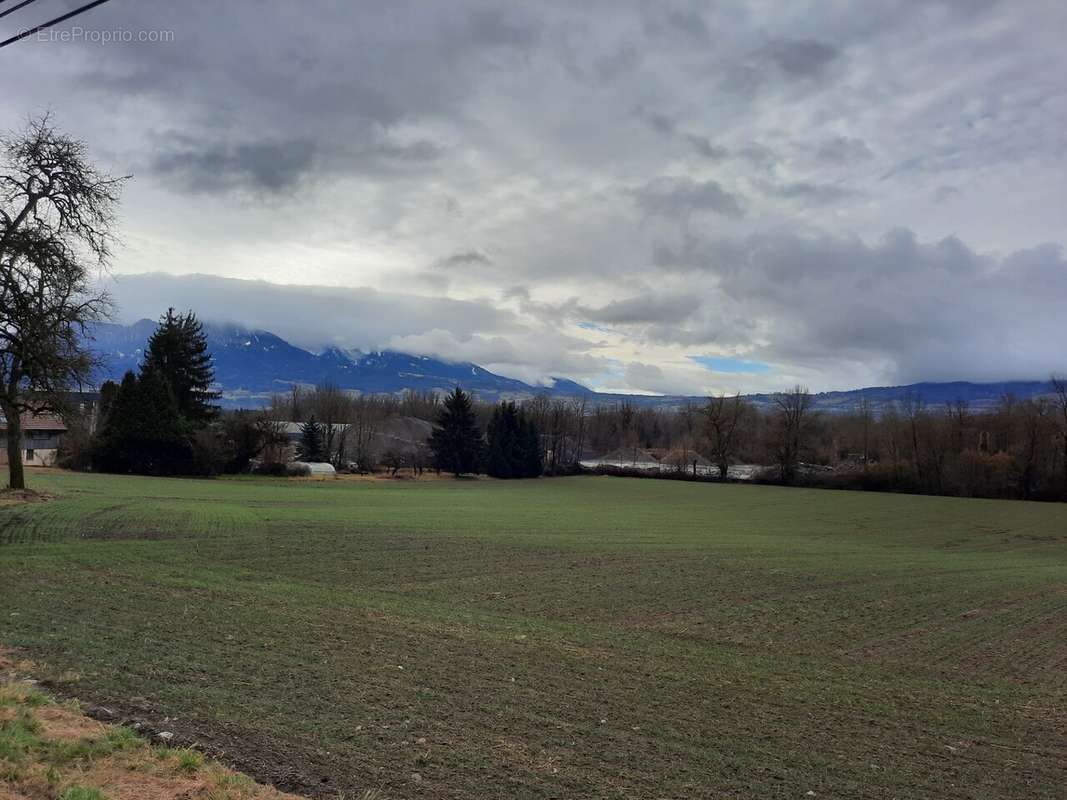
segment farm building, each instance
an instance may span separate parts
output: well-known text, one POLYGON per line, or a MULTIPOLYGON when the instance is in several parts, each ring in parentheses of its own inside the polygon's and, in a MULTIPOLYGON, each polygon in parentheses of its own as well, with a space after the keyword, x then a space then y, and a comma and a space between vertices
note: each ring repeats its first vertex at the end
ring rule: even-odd
MULTIPOLYGON (((432 423, 413 417, 403 416, 389 418, 374 425, 369 435, 368 448, 374 462, 380 462, 388 453, 410 461, 417 457, 435 428, 432 423)), ((302 435, 303 423, 291 421, 279 422, 280 430, 284 435, 287 443, 275 460, 293 460, 302 435)), ((344 444, 347 453, 353 447, 355 434, 350 423, 333 423, 333 447, 344 444)))
POLYGON ((603 455, 598 458, 581 461, 582 465, 590 467, 603 466, 624 467, 659 471, 661 467, 659 460, 647 450, 634 446, 632 447, 622 447, 603 455))
POLYGON ((337 473, 333 465, 327 462, 313 462, 295 461, 291 464, 298 467, 306 468, 308 475, 315 477, 332 476, 337 473))
MULTIPOLYGON (((21 415, 23 461, 25 465, 42 466, 52 466, 55 462, 62 435, 68 430, 67 426, 57 415, 43 414, 25 414, 21 415)), ((0 465, 8 464, 7 445, 7 420, 0 414, 0 465)))

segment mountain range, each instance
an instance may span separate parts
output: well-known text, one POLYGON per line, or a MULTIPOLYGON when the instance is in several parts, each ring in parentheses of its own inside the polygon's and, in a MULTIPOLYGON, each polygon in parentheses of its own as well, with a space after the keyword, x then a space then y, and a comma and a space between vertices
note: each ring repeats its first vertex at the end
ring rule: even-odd
MULTIPOLYGON (((266 404, 272 394, 288 391, 293 384, 314 385, 329 383, 341 388, 370 394, 395 393, 410 389, 418 391, 447 391, 458 385, 486 399, 520 398, 546 391, 556 395, 576 396, 594 394, 591 390, 573 381, 557 378, 542 387, 498 375, 470 362, 454 362, 392 351, 366 352, 330 347, 316 353, 296 347, 273 333, 246 329, 230 325, 203 324, 213 358, 216 379, 227 406, 254 406, 266 404)), ((95 328, 89 346, 104 364, 96 380, 120 380, 125 371, 139 367, 147 340, 157 326, 155 322, 145 319, 128 326, 104 323, 95 328)))
MULTIPOLYGON (((543 387, 498 375, 470 362, 456 362, 392 351, 366 352, 329 347, 318 354, 295 346, 271 332, 250 330, 234 325, 204 324, 204 328, 213 357, 217 383, 226 407, 259 407, 267 404, 272 394, 287 392, 291 386, 330 383, 342 389, 374 394, 419 391, 448 391, 458 385, 485 400, 522 399, 545 393, 557 397, 586 397, 592 402, 628 402, 644 406, 674 406, 703 398, 598 393, 574 381, 552 377, 543 387)), ((863 397, 879 408, 911 395, 934 407, 964 400, 975 410, 990 408, 1006 393, 1023 399, 1051 392, 1048 381, 1014 381, 997 383, 931 382, 818 393, 814 395, 814 408, 832 413, 856 410, 863 397)), ((120 380, 125 371, 139 367, 147 341, 157 323, 144 319, 130 325, 100 323, 86 344, 103 362, 95 380, 120 380)), ((774 403, 774 394, 753 394, 747 398, 757 406, 768 407, 774 403)))

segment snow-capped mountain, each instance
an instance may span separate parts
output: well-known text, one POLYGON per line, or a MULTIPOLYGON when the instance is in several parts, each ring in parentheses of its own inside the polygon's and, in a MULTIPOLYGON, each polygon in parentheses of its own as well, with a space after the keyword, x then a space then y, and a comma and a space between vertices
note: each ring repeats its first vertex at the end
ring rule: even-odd
MULTIPOLYGON (((374 394, 397 393, 410 389, 420 391, 448 391, 458 385, 486 400, 521 399, 543 393, 559 397, 587 396, 594 402, 629 402, 635 405, 675 406, 702 398, 603 394, 568 379, 553 378, 548 386, 537 386, 495 374, 471 362, 453 361, 392 351, 364 352, 330 347, 318 354, 304 350, 267 331, 253 331, 234 326, 204 324, 224 405, 253 407, 264 405, 274 393, 287 392, 293 384, 310 385, 329 383, 340 388, 374 394)), ((910 395, 920 399, 929 407, 942 407, 963 399, 976 411, 991 409, 1007 393, 1023 399, 1051 392, 1048 381, 1015 381, 998 383, 934 382, 817 393, 813 398, 815 409, 831 413, 855 411, 864 398, 881 409, 910 395)), ((157 324, 143 319, 131 325, 99 324, 89 347, 105 362, 97 381, 120 380, 125 371, 139 367, 146 342, 157 324)), ((775 395, 757 393, 746 398, 758 407, 773 408, 775 395)))
MULTIPOLYGON (((451 362, 435 358, 390 351, 362 352, 331 347, 318 354, 304 350, 267 331, 253 331, 233 326, 204 324, 213 357, 217 382, 231 404, 264 399, 273 393, 288 391, 293 384, 313 385, 330 383, 340 388, 370 393, 394 393, 409 389, 423 391, 448 390, 458 385, 487 399, 530 396, 543 391, 566 395, 591 394, 590 390, 572 381, 558 379, 553 387, 541 387, 498 375, 470 362, 451 362)), ((127 369, 136 369, 142 359, 144 346, 156 325, 148 320, 142 320, 129 326, 106 323, 96 327, 90 347, 105 363, 98 380, 119 380, 127 369)))

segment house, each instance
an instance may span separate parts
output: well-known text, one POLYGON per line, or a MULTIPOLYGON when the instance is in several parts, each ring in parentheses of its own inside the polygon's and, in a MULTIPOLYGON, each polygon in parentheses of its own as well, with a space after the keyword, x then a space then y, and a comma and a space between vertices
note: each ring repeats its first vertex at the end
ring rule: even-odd
MULTIPOLYGON (((275 460, 291 461, 296 460, 303 433, 304 422, 279 421, 277 430, 284 437, 285 443, 278 448, 278 452, 273 454, 275 460)), ((346 434, 349 427, 348 423, 319 423, 324 438, 328 436, 327 429, 333 431, 330 440, 332 447, 336 447, 346 434)))
MULTIPOLYGON (((372 460, 377 464, 389 453, 401 456, 410 463, 417 462, 424 454, 426 443, 435 428, 432 423, 415 417, 405 416, 395 416, 366 425, 366 445, 372 460)), ((291 461, 295 459, 302 436, 304 422, 278 421, 278 430, 286 441, 273 456, 273 460, 291 461)), ((349 423, 333 423, 332 449, 344 445, 343 460, 354 456, 355 439, 358 428, 349 423)))
MULTIPOLYGON (((21 415, 23 461, 24 465, 43 466, 51 466, 55 463, 61 438, 68 429, 65 423, 58 417, 51 414, 42 413, 21 415)), ((7 443, 7 420, 0 414, 0 465, 8 464, 7 443)))

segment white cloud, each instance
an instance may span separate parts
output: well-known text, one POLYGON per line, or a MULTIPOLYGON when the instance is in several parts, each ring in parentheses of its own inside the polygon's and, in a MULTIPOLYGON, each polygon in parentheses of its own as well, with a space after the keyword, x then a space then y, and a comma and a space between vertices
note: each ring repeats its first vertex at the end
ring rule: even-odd
POLYGON ((906 379, 1038 377, 1058 364, 1059 308, 1067 298, 1062 254, 1067 100, 1062 90, 1067 5, 1039 2, 846 2, 832 4, 605 3, 509 5, 472 0, 442 4, 321 1, 312 16, 299 3, 143 0, 102 6, 81 20, 87 27, 173 30, 172 44, 103 46, 25 41, 4 52, 29 79, 11 82, 0 97, 0 128, 16 127, 29 115, 51 107, 61 125, 88 142, 95 158, 117 173, 135 173, 126 194, 115 270, 126 311, 153 317, 171 303, 271 330, 305 345, 399 346, 479 360, 524 377, 558 374, 649 391, 656 386, 702 391, 722 379, 686 361, 695 352, 758 358, 774 365, 771 374, 730 378, 751 389, 799 379, 817 389, 906 379), (194 279, 126 277, 143 273, 214 276, 194 279), (260 279, 263 283, 229 284, 224 278, 260 279))

